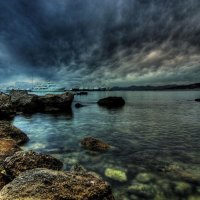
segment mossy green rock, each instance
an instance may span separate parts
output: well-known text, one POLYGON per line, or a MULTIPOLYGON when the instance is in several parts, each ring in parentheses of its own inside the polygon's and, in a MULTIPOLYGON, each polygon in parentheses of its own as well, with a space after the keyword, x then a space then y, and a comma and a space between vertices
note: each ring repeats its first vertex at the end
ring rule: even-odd
POLYGON ((155 180, 155 176, 153 174, 149 173, 140 173, 136 176, 136 180, 141 183, 149 183, 154 181, 155 180))
POLYGON ((155 197, 156 193, 155 187, 152 185, 144 184, 140 183, 136 183, 128 187, 128 192, 134 194, 138 196, 147 198, 151 198, 155 197))
POLYGON ((190 200, 200 200, 200 195, 196 196, 191 196, 187 199, 190 200))
POLYGON ((175 184, 175 188, 174 189, 176 194, 183 195, 183 196, 187 195, 191 193, 192 189, 191 185, 185 182, 178 182, 175 184))
POLYGON ((112 168, 107 168, 105 171, 105 176, 117 181, 122 182, 126 182, 127 180, 127 175, 125 170, 118 169, 112 168))

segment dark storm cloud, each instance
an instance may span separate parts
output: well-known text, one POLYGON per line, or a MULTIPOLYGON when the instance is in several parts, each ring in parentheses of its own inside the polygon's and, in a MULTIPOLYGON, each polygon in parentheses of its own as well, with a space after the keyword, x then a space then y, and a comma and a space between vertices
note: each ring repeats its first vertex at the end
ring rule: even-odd
POLYGON ((132 84, 136 83, 141 84, 152 83, 197 82, 200 72, 200 11, 200 0, 194 0, 90 0, 36 0, 32 1, 26 0, 9 0, 0 2, 0 67, 1 79, 10 80, 14 77, 28 77, 32 76, 40 78, 60 80, 73 84, 88 84, 95 80, 96 83, 117 84, 132 84))

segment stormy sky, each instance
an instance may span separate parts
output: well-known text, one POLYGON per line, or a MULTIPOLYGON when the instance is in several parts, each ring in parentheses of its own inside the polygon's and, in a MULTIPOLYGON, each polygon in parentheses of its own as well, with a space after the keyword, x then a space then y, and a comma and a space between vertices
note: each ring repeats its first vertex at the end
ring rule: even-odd
POLYGON ((154 85, 191 83, 195 82, 199 82, 200 72, 200 0, 32 0, 0 0, 0 82, 26 81, 30 81, 32 76, 35 80, 50 80, 63 83, 68 86, 83 85, 105 85, 109 86, 118 85, 124 86, 133 85, 143 85, 150 84, 154 85))

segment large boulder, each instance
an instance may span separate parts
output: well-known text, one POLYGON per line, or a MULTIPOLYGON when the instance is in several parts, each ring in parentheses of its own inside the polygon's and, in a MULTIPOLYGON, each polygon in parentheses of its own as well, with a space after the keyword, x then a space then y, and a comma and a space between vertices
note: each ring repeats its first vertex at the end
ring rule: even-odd
POLYGON ((23 90, 13 90, 10 92, 11 100, 11 101, 17 112, 29 113, 33 113, 37 111, 38 109, 38 96, 33 94, 28 94, 28 92, 23 90))
POLYGON ((116 108, 121 107, 125 105, 125 100, 121 97, 109 97, 101 99, 97 102, 99 104, 97 105, 103 106, 109 108, 116 108))
POLYGON ((88 137, 84 138, 81 142, 82 146, 86 149, 94 151, 105 151, 109 149, 110 147, 110 145, 106 143, 101 140, 91 137, 88 137))
POLYGON ((15 115, 16 113, 11 101, 11 97, 9 95, 2 93, 0 93, 0 119, 12 119, 15 115))
POLYGON ((13 139, 17 144, 21 144, 27 142, 29 140, 27 135, 19 129, 14 126, 8 121, 0 121, 0 139, 2 138, 13 139))
POLYGON ((86 172, 87 173, 71 172, 55 171, 47 169, 32 169, 34 170, 29 170, 21 174, 11 182, 4 187, 0 192, 0 200, 25 200, 29 199, 36 200, 71 200, 114 200, 111 189, 108 183, 99 178, 98 178, 91 174, 86 172))
POLYGON ((61 112, 65 113, 67 111, 71 109, 71 104, 73 100, 74 96, 72 93, 71 93, 65 92, 67 93, 55 95, 51 94, 46 94, 48 95, 38 97, 39 106, 39 110, 42 112, 61 112))
POLYGON ((24 151, 18 151, 13 155, 9 157, 6 158, 3 163, 3 166, 9 176, 13 177, 13 178, 19 175, 20 173, 25 171, 28 170, 36 168, 46 168, 50 169, 59 170, 62 168, 63 164, 62 162, 53 157, 49 155, 45 155, 41 154, 31 151, 26 152, 24 151))

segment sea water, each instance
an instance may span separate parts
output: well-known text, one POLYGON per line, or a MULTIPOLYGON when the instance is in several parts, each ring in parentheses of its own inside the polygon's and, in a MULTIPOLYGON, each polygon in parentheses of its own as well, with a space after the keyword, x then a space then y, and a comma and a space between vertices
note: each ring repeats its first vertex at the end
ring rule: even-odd
POLYGON ((72 105, 72 111, 65 115, 40 114, 28 115, 18 115, 12 123, 26 133, 31 140, 23 146, 23 150, 32 150, 49 154, 63 161, 65 170, 67 170, 76 163, 80 164, 90 171, 94 171, 111 184, 116 200, 122 200, 135 199, 176 200, 181 199, 196 200, 200 200, 200 103, 193 100, 200 97, 200 91, 124 91, 120 92, 89 92, 87 96, 76 96, 72 105), (110 150, 104 153, 93 152, 83 149, 79 142, 86 136, 90 136, 101 139, 112 146, 110 150), (96 102, 100 99, 108 96, 121 96, 125 99, 126 103, 123 108, 115 109, 108 109, 99 107, 96 102), (73 106, 77 101, 86 106, 78 109, 73 106), (111 172, 110 176, 105 172, 111 172), (120 173, 117 176, 116 171, 120 173))

